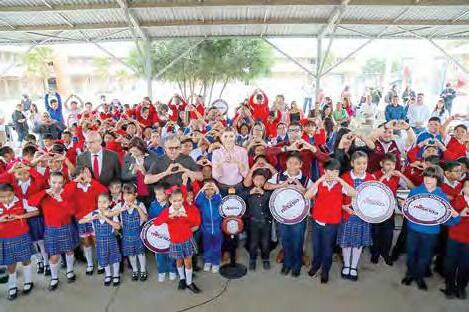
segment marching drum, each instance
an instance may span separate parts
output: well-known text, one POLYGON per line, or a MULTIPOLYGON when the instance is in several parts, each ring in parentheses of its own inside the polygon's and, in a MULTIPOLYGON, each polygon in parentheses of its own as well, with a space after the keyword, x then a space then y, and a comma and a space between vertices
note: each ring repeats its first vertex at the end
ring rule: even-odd
POLYGON ((153 252, 162 253, 168 253, 170 245, 170 238, 167 224, 165 223, 158 226, 153 225, 153 219, 146 222, 142 228, 140 236, 146 248, 153 252))
POLYGON ((429 194, 420 194, 422 195, 417 195, 407 198, 402 208, 402 212, 405 218, 414 223, 422 225, 436 225, 445 223, 451 216, 452 209, 450 203, 437 195, 429 194))
POLYGON ((220 215, 225 218, 228 217, 240 217, 245 214, 246 209, 246 205, 243 199, 240 197, 236 195, 228 195, 224 197, 223 198, 220 205, 219 210, 220 215))
POLYGON ((352 206, 355 213, 359 218, 368 223, 380 223, 385 221, 391 217, 396 207, 396 200, 391 189, 381 182, 372 181, 362 183, 357 189, 357 194, 352 201, 352 206))
POLYGON ((222 225, 222 230, 225 234, 230 235, 236 235, 242 232, 244 227, 244 224, 241 218, 242 217, 225 217, 227 218, 223 218, 222 225))
POLYGON ((211 105, 211 107, 213 107, 217 109, 220 113, 220 114, 225 115, 228 111, 228 104, 225 100, 221 99, 216 99, 211 105))
POLYGON ((277 189, 272 193, 269 203, 269 207, 271 212, 274 219, 280 223, 285 224, 290 224, 290 225, 299 223, 305 219, 309 212, 310 208, 310 201, 304 197, 304 195, 298 190, 294 188, 290 187, 283 188, 277 189))

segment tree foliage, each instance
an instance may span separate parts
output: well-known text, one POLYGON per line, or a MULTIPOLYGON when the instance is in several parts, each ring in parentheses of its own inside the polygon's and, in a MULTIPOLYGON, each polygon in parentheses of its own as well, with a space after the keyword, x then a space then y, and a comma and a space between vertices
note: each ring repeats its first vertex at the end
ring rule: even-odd
MULTIPOLYGON (((151 49, 153 65, 153 77, 172 62, 176 58, 189 50, 191 51, 171 66, 158 78, 164 80, 177 83, 181 93, 186 98, 194 93, 212 97, 214 83, 224 84, 218 96, 221 97, 227 83, 231 81, 240 81, 247 82, 256 78, 269 75, 273 60, 271 47, 260 39, 245 39, 231 38, 229 39, 219 39, 205 40, 194 48, 191 48, 199 41, 195 40, 177 39, 160 41, 153 43, 151 49)), ((144 66, 144 60, 136 49, 130 52, 128 61, 143 76, 145 75, 144 66)))
POLYGON ((24 55, 24 59, 23 63, 26 69, 26 76, 29 78, 38 78, 42 80, 43 84, 44 91, 47 90, 47 77, 48 79, 50 69, 49 68, 48 63, 53 61, 54 57, 54 51, 49 47, 37 47, 32 50, 24 55))

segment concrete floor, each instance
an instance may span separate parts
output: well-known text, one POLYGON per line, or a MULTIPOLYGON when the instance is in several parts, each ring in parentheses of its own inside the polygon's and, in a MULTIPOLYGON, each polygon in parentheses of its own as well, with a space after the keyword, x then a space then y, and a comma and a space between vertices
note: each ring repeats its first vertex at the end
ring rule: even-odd
MULTIPOLYGON (((15 302, 6 301, 6 285, 0 285, 0 312, 19 312, 31 311, 40 312, 65 311, 69 312, 120 311, 163 311, 167 312, 188 311, 190 307, 200 304, 218 295, 213 301, 189 310, 192 311, 234 312, 243 311, 256 311, 289 312, 318 310, 322 312, 333 311, 357 312, 372 311, 386 312, 390 311, 460 312, 469 311, 469 300, 446 300, 439 290, 443 283, 442 278, 434 277, 427 280, 429 292, 419 291, 416 286, 406 287, 399 285, 405 271, 404 256, 391 268, 382 263, 375 265, 370 263, 367 251, 361 264, 360 279, 357 283, 340 279, 339 263, 334 262, 328 285, 320 285, 319 278, 311 279, 306 273, 307 269, 303 269, 300 278, 286 277, 279 275, 280 265, 275 264, 271 271, 265 271, 261 268, 239 280, 228 281, 217 274, 201 272, 197 274, 196 283, 204 291, 197 296, 187 291, 176 291, 176 282, 157 283, 155 272, 146 282, 130 282, 130 273, 126 272, 123 276, 121 286, 117 288, 102 286, 102 275, 89 277, 84 274, 84 266, 80 263, 76 270, 78 281, 67 285, 63 270, 61 274, 61 286, 54 294, 47 290, 48 281, 42 276, 34 276, 35 290, 28 296, 19 296, 15 302)), ((247 254, 243 248, 240 252, 240 261, 247 264, 247 254)), ((154 272, 154 263, 152 257, 148 256, 150 272, 154 272)))

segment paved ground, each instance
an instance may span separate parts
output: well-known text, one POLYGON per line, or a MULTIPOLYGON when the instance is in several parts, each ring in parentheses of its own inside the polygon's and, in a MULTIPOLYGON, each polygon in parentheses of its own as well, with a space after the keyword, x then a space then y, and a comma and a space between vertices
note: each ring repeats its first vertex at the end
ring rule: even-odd
MULTIPOLYGON (((85 277, 84 266, 80 264, 77 270, 78 280, 73 284, 67 284, 62 271, 60 288, 54 293, 50 293, 47 289, 48 282, 43 277, 35 276, 36 288, 29 296, 20 296, 13 304, 5 299, 6 285, 0 285, 0 311, 17 312, 31 311, 40 312, 65 311, 69 312, 122 311, 163 311, 167 312, 180 311, 211 311, 215 312, 260 311, 284 312, 320 310, 321 312, 336 311, 384 312, 391 311, 460 312, 469 311, 469 301, 446 300, 438 290, 442 285, 442 279, 438 277, 428 279, 429 292, 419 291, 416 286, 406 287, 399 285, 404 272, 404 256, 391 268, 382 263, 376 265, 370 264, 367 253, 361 267, 359 283, 341 280, 339 273, 339 264, 334 262, 329 284, 321 285, 318 278, 312 279, 308 277, 304 268, 301 277, 297 278, 280 276, 279 272, 280 266, 276 265, 268 272, 259 269, 253 273, 249 272, 243 279, 230 281, 212 273, 199 273, 196 282, 203 291, 201 295, 193 295, 189 291, 181 292, 176 290, 176 282, 157 283, 154 272, 146 283, 129 281, 129 271, 124 275, 121 286, 117 288, 102 286, 102 276, 85 277), (219 296, 206 304, 189 309, 215 297, 219 296)), ((247 255, 243 249, 239 258, 246 263, 247 255)), ((154 271, 154 262, 149 260, 151 272, 154 271)))

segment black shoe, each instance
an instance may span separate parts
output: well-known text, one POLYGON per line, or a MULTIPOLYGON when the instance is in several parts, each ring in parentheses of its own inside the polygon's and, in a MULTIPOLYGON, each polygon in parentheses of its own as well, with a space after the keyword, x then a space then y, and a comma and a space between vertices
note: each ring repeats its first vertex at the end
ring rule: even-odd
POLYGON ((178 290, 182 290, 186 289, 187 286, 186 283, 185 279, 180 279, 182 280, 179 280, 178 286, 178 290))
POLYGON ((97 273, 99 275, 104 274, 105 273, 105 269, 103 268, 98 268, 97 273))
POLYGON ((427 291, 428 289, 428 288, 423 278, 418 278, 420 279, 416 279, 416 281, 418 288, 419 289, 423 291, 427 291))
POLYGON ((315 276, 317 273, 319 269, 320 268, 315 269, 317 268, 310 267, 312 268, 309 270, 307 274, 311 277, 315 277, 315 276))
POLYGON ((376 264, 379 262, 379 254, 378 256, 374 255, 371 257, 371 263, 376 264))
POLYGON ((85 274, 89 276, 93 275, 94 271, 94 266, 87 266, 85 273, 85 274))
POLYGON ((51 274, 50 266, 48 265, 46 265, 44 269, 44 275, 46 276, 50 276, 51 274))
POLYGON ((291 276, 292 275, 294 277, 299 277, 301 272, 301 268, 299 269, 293 269, 292 272, 291 276))
POLYGON ((400 255, 397 251, 393 250, 391 254, 391 261, 395 262, 399 259, 400 255))
POLYGON ((138 281, 139 277, 139 276, 138 272, 132 272, 131 280, 134 281, 138 281))
POLYGON ((188 284, 186 288, 190 290, 194 293, 197 294, 201 292, 201 290, 193 283, 192 282, 189 286, 188 284))
POLYGON ((201 267, 199 266, 193 266, 193 270, 194 272, 198 272, 201 271, 201 267))
POLYGON ((113 287, 116 287, 120 285, 120 277, 113 277, 112 281, 113 287))
POLYGON ((66 273, 66 275, 68 283, 72 283, 76 280, 76 276, 74 272, 72 271, 70 271, 66 273))
POLYGON ((265 270, 269 270, 271 269, 270 262, 269 260, 264 260, 263 263, 263 269, 265 270))
POLYGON ((51 279, 50 284, 48 288, 49 291, 54 291, 58 288, 59 282, 59 280, 57 279, 51 279))
POLYGON ((140 281, 146 281, 148 277, 148 273, 146 272, 140 272, 140 281))
MULTIPOLYGON (((119 265, 119 272, 122 274, 124 271, 124 266, 122 260, 119 265)), ((99 273, 99 269, 98 272, 98 274, 100 274, 102 273, 99 273)))
POLYGON ((37 274, 43 274, 44 272, 44 266, 43 262, 38 262, 37 267, 37 274))
POLYGON ((406 286, 412 285, 410 284, 413 282, 413 278, 410 276, 406 276, 402 279, 401 284, 402 284, 406 286))
POLYGON ((439 264, 441 265, 436 265, 435 264, 434 269, 433 271, 437 273, 442 277, 445 277, 443 265, 439 264))
POLYGON ((112 277, 110 276, 106 276, 104 279, 104 286, 106 286, 106 287, 111 285, 112 277))
POLYGON ((30 282, 32 283, 24 283, 23 290, 23 292, 21 292, 25 295, 28 295, 32 290, 34 287, 34 283, 30 282))
POLYGON ((427 277, 432 277, 433 274, 430 268, 428 268, 425 273, 424 276, 424 277, 429 278, 427 277))
POLYGON ((10 300, 11 301, 16 299, 17 297, 17 287, 15 287, 8 290, 8 300, 10 300))
POLYGON ((321 275, 321 284, 327 284, 329 279, 329 274, 327 273, 322 272, 321 275))
POLYGON ((281 274, 284 275, 288 275, 290 271, 290 268, 289 268, 284 265, 283 265, 281 270, 281 274))
POLYGON ((351 274, 353 270, 354 271, 356 272, 356 275, 354 275, 350 274, 348 277, 349 280, 354 281, 358 281, 358 274, 357 269, 355 269, 351 268, 350 271, 351 274))
POLYGON ((386 257, 384 260, 387 265, 389 266, 393 266, 393 259, 392 261, 391 257, 386 257))
POLYGON ((455 291, 454 293, 453 289, 449 288, 444 288, 446 289, 440 289, 440 291, 444 294, 447 299, 454 299, 455 297, 455 291))
POLYGON ((249 265, 249 270, 251 271, 255 271, 256 269, 256 260, 250 260, 249 265))
POLYGON ((467 299, 467 293, 465 288, 459 288, 456 292, 456 297, 459 299, 463 300, 467 299))

